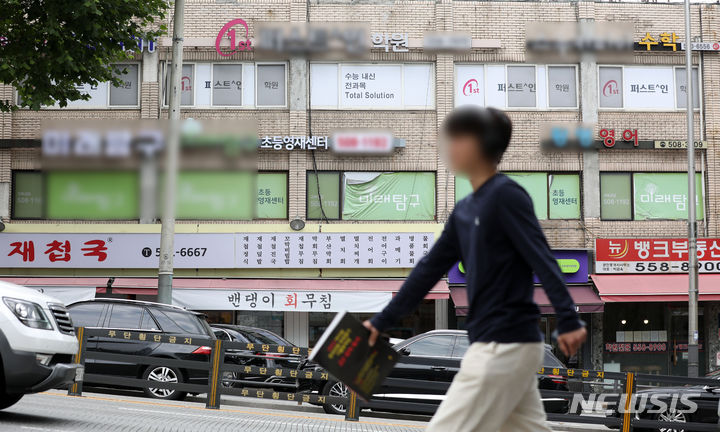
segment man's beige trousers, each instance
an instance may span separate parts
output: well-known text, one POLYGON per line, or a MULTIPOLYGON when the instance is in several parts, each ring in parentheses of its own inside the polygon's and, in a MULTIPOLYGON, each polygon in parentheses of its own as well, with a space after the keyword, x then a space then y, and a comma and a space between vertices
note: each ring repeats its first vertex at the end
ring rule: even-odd
POLYGON ((429 432, 551 432, 546 423, 546 415, 541 401, 538 385, 537 372, 541 366, 544 354, 544 347, 542 343, 472 343, 462 361, 460 370, 454 379, 443 402, 427 428, 429 432))

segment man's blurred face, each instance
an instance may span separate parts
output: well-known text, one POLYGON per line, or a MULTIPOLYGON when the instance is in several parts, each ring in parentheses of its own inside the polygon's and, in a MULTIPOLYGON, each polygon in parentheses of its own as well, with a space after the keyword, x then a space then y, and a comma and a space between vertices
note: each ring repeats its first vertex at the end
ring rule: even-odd
POLYGON ((468 175, 476 170, 478 165, 482 163, 483 157, 477 138, 471 135, 459 135, 451 137, 447 137, 445 141, 447 149, 448 162, 452 171, 461 174, 468 175))

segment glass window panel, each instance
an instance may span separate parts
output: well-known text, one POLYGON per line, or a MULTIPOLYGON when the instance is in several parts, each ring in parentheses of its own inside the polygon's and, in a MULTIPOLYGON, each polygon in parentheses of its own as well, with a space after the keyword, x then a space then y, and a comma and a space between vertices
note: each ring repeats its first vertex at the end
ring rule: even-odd
POLYGON ((322 199, 322 210, 320 206, 320 199, 318 199, 318 183, 314 172, 309 172, 307 179, 307 219, 323 219, 323 211, 327 219, 340 219, 340 173, 335 172, 329 173, 317 173, 320 180, 319 187, 319 195, 322 199))
POLYGON ((575 67, 571 66, 548 66, 548 92, 549 100, 548 102, 550 107, 575 107, 577 104, 576 76, 575 67))
POLYGON ((180 172, 178 177, 177 188, 177 219, 224 220, 248 220, 253 217, 254 177, 251 173, 243 172, 201 171, 180 172))
POLYGON ((536 107, 536 75, 534 66, 507 66, 507 77, 506 90, 508 97, 508 107, 536 107))
POLYGON ((455 201, 456 203, 472 193, 473 191, 472 186, 468 178, 459 176, 455 176, 455 201))
MULTIPOLYGON (((670 219, 674 220, 687 219, 688 194, 687 173, 636 173, 633 175, 634 191, 634 220, 670 219)), ((702 176, 699 172, 696 176, 696 192, 697 214, 698 221, 704 218, 702 176)))
POLYGON ((344 188, 342 215, 343 220, 434 220, 435 214, 435 173, 429 172, 391 172, 387 173, 345 173, 343 178, 344 188))
POLYGON ((285 65, 262 65, 257 65, 257 106, 285 106, 286 102, 286 92, 285 69, 285 65))
POLYGON ((514 173, 506 173, 508 176, 522 186, 529 194, 532 200, 535 213, 538 219, 548 219, 548 190, 547 173, 529 172, 516 172, 514 173))
MULTIPOLYGON (((686 72, 684 67, 680 67, 676 69, 676 86, 677 108, 687 108, 686 72)), ((698 109, 700 105, 699 82, 699 76, 697 68, 693 68, 693 74, 692 78, 693 82, 693 107, 698 109)))
MULTIPOLYGON (((190 106, 194 105, 194 70, 193 65, 184 64, 182 68, 181 87, 181 106, 190 106)), ((167 63, 164 85, 165 101, 165 105, 169 105, 169 97, 171 89, 170 80, 171 63, 167 63)))
POLYGON ((454 346, 455 336, 443 335, 436 335, 423 338, 406 346, 410 352, 410 356, 441 357, 447 358, 451 356, 453 347, 454 346))
POLYGON ((140 326, 143 309, 137 306, 123 305, 115 304, 112 308, 109 326, 110 328, 125 329, 139 329, 140 326))
POLYGON ((257 205, 256 209, 257 213, 256 217, 259 219, 287 219, 288 200, 287 193, 288 173, 259 173, 257 179, 257 205))
POLYGON ((608 220, 632 220, 632 199, 631 174, 627 173, 601 173, 600 178, 601 208, 601 219, 608 220))
POLYGON ((623 104, 622 89, 623 89, 622 74, 622 67, 599 67, 599 88, 600 92, 599 101, 599 106, 602 108, 622 108, 623 104))
POLYGON ((551 174, 549 177, 550 184, 549 195, 549 215, 550 219, 580 219, 580 176, 576 174, 551 174))
POLYGON ((136 172, 121 172, 73 171, 59 171, 47 173, 47 219, 107 220, 118 220, 137 219, 139 214, 139 180, 136 172))
POLYGON ((123 69, 127 72, 123 74, 112 73, 114 77, 119 78, 123 83, 119 86, 110 85, 110 97, 109 104, 112 106, 138 106, 139 86, 139 64, 126 64, 117 66, 123 69))
POLYGON ((30 219, 43 217, 43 194, 44 190, 43 177, 42 173, 27 171, 25 172, 19 171, 14 172, 12 207, 12 217, 16 219, 30 219))
POLYGON ((213 73, 212 104, 216 106, 242 106, 242 65, 236 64, 215 64, 213 67, 213 73))

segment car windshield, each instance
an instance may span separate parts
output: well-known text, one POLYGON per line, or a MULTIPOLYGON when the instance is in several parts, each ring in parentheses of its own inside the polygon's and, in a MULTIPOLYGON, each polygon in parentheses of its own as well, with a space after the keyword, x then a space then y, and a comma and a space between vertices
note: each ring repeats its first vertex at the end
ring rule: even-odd
POLYGON ((213 333, 205 326, 202 318, 192 313, 159 309, 153 309, 152 312, 164 332, 175 333, 183 333, 209 336, 213 333))

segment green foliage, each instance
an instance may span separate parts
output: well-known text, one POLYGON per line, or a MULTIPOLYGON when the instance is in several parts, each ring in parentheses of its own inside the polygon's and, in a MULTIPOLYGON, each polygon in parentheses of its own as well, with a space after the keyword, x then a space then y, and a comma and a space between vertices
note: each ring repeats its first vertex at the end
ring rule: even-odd
MULTIPOLYGON (((168 6, 167 0, 0 0, 0 83, 13 85, 18 91, 21 106, 36 110, 43 106, 58 104, 63 108, 69 101, 81 99, 87 100, 90 96, 77 90, 77 85, 109 81, 120 84, 113 74, 122 70, 110 64, 132 58, 132 52, 122 49, 137 47, 134 37, 154 39, 165 32, 165 26, 161 24, 168 6)), ((18 108, 12 101, 0 100, 0 110, 5 111, 18 108)))

